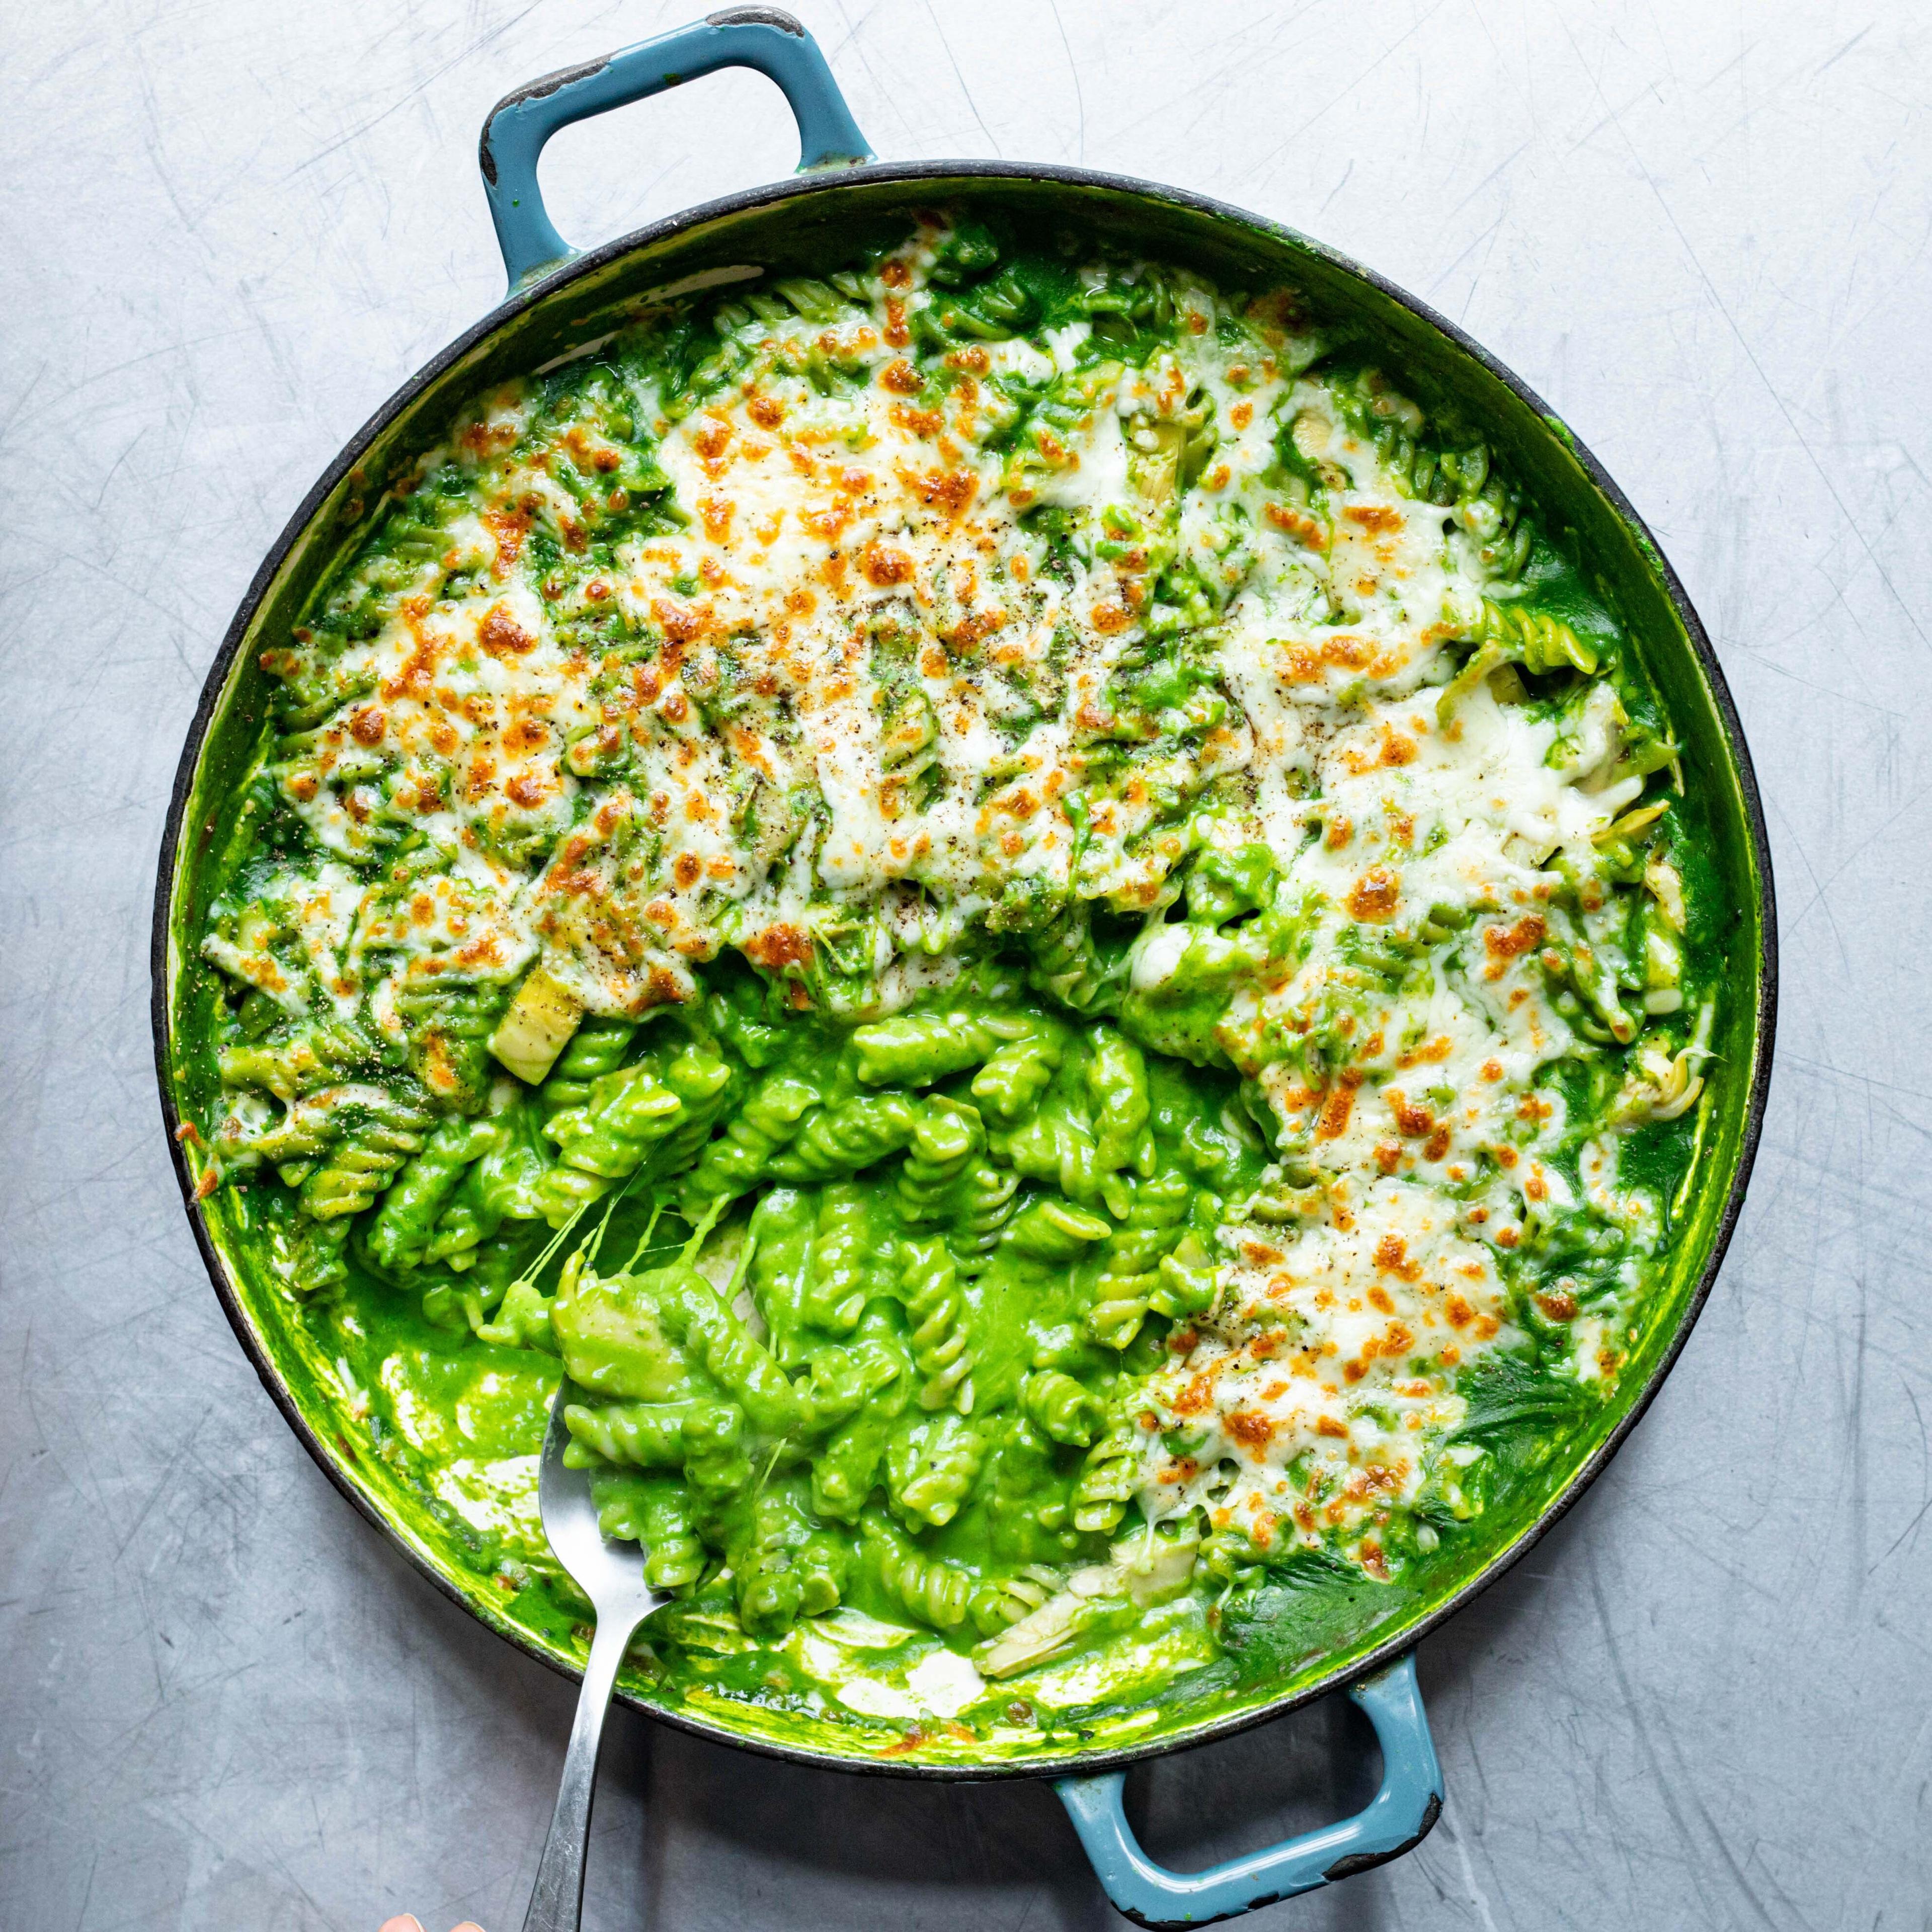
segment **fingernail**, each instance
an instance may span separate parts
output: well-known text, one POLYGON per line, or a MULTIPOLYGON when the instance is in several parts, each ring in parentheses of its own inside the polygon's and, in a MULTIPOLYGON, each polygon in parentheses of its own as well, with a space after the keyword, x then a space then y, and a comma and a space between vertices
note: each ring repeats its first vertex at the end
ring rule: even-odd
POLYGON ((420 1922, 412 1915, 405 1914, 392 1917, 380 1928, 380 1932, 424 1932, 420 1922))
POLYGON ((473 1922, 466 1921, 453 1929, 453 1932, 483 1932, 483 1929, 473 1922))

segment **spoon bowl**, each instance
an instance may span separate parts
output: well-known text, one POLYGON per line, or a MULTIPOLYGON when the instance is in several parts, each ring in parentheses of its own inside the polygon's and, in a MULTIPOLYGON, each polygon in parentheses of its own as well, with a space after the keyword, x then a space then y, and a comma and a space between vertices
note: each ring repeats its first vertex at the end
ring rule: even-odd
POLYGON ((552 1552, 597 1610, 597 1629, 602 1633, 608 1621, 631 1616, 631 1628, 670 1599, 668 1593, 652 1589, 643 1579, 643 1552, 637 1544, 611 1542, 603 1535, 587 1471, 570 1467, 565 1459, 571 1440, 564 1415, 572 1386, 566 1381, 560 1385, 550 1413, 540 1463, 538 1498, 542 1522, 552 1552))

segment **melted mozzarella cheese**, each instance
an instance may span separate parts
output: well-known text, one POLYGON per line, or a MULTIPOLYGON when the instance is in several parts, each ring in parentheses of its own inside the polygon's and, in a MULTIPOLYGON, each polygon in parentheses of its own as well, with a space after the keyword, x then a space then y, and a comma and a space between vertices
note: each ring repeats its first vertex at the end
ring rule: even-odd
POLYGON ((1415 1182, 1381 1179, 1362 1190, 1338 1186, 1324 1218, 1286 1239, 1250 1229, 1241 1242, 1241 1259, 1224 1271, 1223 1304, 1218 1321, 1155 1385, 1150 1417, 1162 1426, 1145 1451, 1142 1502, 1152 1520, 1203 1508, 1216 1527, 1237 1527, 1264 1551, 1355 1526, 1376 1510, 1413 1502, 1423 1481, 1426 1450, 1462 1418, 1463 1403, 1452 1391, 1453 1370, 1474 1351, 1511 1343, 1505 1296, 1489 1250, 1459 1232, 1454 1202, 1415 1182))
MULTIPOLYGON (((799 320, 758 325, 758 374, 696 409, 658 416, 656 453, 682 524, 621 547, 614 568, 584 586, 577 615, 611 613, 666 642, 612 693, 580 640, 566 638, 530 563, 533 528, 582 541, 558 462, 592 473, 617 452, 580 424, 532 452, 528 394, 512 385, 490 395, 458 438, 465 450, 494 458, 485 500, 452 526, 449 559, 473 567, 464 596, 410 601, 376 636, 344 652, 338 675, 370 695, 344 709, 282 774, 283 790, 327 850, 367 861, 397 823, 420 825, 476 885, 460 934, 433 920, 383 928, 406 968, 506 974, 540 946, 588 1007, 632 1012, 688 987, 687 964, 730 941, 775 962, 808 956, 821 904, 871 902, 905 884, 967 920, 1016 889, 1104 897, 1124 909, 1155 903, 1186 842, 1178 830, 1145 836, 1183 797, 1230 773, 1256 773, 1264 836, 1283 848, 1299 834, 1282 788, 1302 761, 1304 713, 1342 688, 1410 689, 1439 645, 1455 562, 1438 512, 1409 502, 1317 383, 1292 374, 1314 352, 1282 316, 1268 354, 1222 342, 1211 296, 1185 290, 1175 344, 1140 369, 1094 359, 1088 323, 953 354, 954 380, 936 401, 906 358, 903 302, 823 328, 799 320), (1024 516, 1045 505, 1138 528, 1136 455, 1204 397, 1215 412, 1214 460, 1181 496, 1173 542, 1227 607, 1214 647, 1235 710, 1204 734, 1162 747, 1074 824, 1064 802, 1083 788, 1114 664, 1143 634, 1148 553, 1082 542, 1054 564, 1024 516), (1329 452, 1338 486, 1334 526, 1284 510, 1265 482, 1283 422, 1329 452), (993 379, 1067 380, 1076 400, 1024 464, 983 440, 1011 410, 993 379), (574 746, 616 757, 623 772, 587 820, 574 746), (818 386, 799 372, 826 357, 843 374, 818 386), (720 726, 718 698, 760 700, 720 726)), ((897 282, 916 308, 931 244, 909 247, 897 282)))
MULTIPOLYGON (((1534 1085, 1538 1069, 1574 1050, 1573 1029, 1552 1004, 1539 952, 1561 923, 1547 859, 1566 849, 1582 859, 1628 795, 1580 784, 1602 760, 1556 763, 1557 728, 1478 688, 1442 724, 1431 692, 1334 716, 1279 710, 1267 730, 1308 776, 1310 799, 1262 798, 1278 853, 1291 818, 1298 842, 1287 870, 1315 915, 1306 959, 1288 979, 1238 991, 1217 1036, 1238 1064, 1251 1059, 1290 1139, 1301 1144, 1324 1194, 1276 1263, 1268 1229, 1234 1228, 1229 1236, 1279 1271, 1258 1287, 1255 1262, 1223 1270, 1222 1302, 1178 1370, 1162 1416, 1217 1418, 1208 1444, 1178 1460, 1158 1440, 1144 1450, 1144 1499, 1162 1513, 1204 1502, 1257 1540, 1319 1531, 1412 1499, 1421 1464, 1389 1444, 1387 1391, 1399 1395, 1402 1429, 1432 1434, 1456 1418, 1443 1371, 1511 1342, 1492 1256, 1519 1245, 1531 1225, 1576 1205, 1570 1184, 1547 1156, 1567 1126, 1561 1096, 1534 1085), (1266 1040, 1325 1027, 1347 1042, 1348 1063, 1334 1078, 1312 1083, 1289 1061, 1267 1060, 1266 1040), (1426 970, 1393 995, 1359 964, 1364 930, 1415 942, 1426 970), (1280 1472, 1306 1451, 1330 1499, 1316 1507, 1280 1472), (1453 947, 1420 939, 1428 921, 1462 928, 1453 947)), ((1211 968, 1201 934, 1168 926, 1136 950, 1136 986, 1150 991, 1183 968, 1211 968)), ((1616 1192, 1613 1150, 1593 1142, 1583 1169, 1591 1205, 1654 1246, 1654 1210, 1616 1192)), ((1601 1322, 1577 1326, 1577 1372, 1598 1376, 1601 1322)))

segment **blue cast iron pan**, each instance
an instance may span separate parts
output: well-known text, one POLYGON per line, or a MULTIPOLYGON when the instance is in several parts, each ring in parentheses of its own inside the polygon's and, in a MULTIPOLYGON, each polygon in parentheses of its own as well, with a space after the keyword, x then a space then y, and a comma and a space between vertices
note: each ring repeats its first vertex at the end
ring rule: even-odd
POLYGON ((1711 1077, 1715 1104, 1657 1316, 1592 1438, 1551 1480, 1546 1498, 1430 1598, 1379 1619, 1283 1682, 1142 1741, 986 1763, 880 1760, 779 1734, 723 1708, 664 1709, 638 1685, 624 1693, 639 1708, 706 1736, 801 1762, 934 1778, 1050 1774, 1112 1903, 1138 1924, 1200 1925, 1352 1875, 1412 1848, 1440 1814, 1442 1780, 1415 1679, 1414 1646, 1530 1549, 1599 1474, 1657 1392, 1704 1304, 1734 1226, 1754 1159, 1769 1078, 1777 964, 1770 860, 1756 782, 1734 706, 1701 622, 1642 522, 1599 464, 1524 383, 1450 322, 1372 272, 1276 224, 1175 189, 1079 169, 974 162, 876 164, 812 38, 776 8, 736 9, 518 89, 491 111, 482 136, 480 164, 510 284, 506 300, 412 378, 364 426, 310 493, 251 584, 212 670, 181 760, 161 856, 153 932, 154 1021, 163 1110, 191 1225, 217 1292, 269 1393, 326 1474, 440 1589, 552 1667, 575 1672, 571 1654, 516 1623, 407 1514, 334 1423, 275 1287, 249 1259, 218 1196, 202 1202, 178 1142, 188 1050, 180 1028, 183 980, 205 902, 206 862, 229 824, 234 786, 265 728, 255 640, 291 613, 353 536, 394 456, 421 447, 481 384, 531 369, 607 330, 634 296, 746 263, 807 268, 843 258, 860 232, 922 206, 969 205, 1055 220, 1197 266, 1228 286, 1286 281, 1390 339, 1408 386, 1464 397, 1534 501, 1554 510, 1628 626, 1670 706, 1703 798, 1731 924, 1730 992, 1711 1077), (798 122, 800 177, 690 210, 586 253, 570 248, 546 214, 536 172, 544 142, 560 128, 730 65, 755 68, 778 84, 798 122), (1125 1765, 1258 1724, 1340 1688, 1370 1715, 1384 1766, 1376 1798, 1356 1816, 1196 1875, 1165 1870, 1142 1853, 1122 1809, 1125 1765))

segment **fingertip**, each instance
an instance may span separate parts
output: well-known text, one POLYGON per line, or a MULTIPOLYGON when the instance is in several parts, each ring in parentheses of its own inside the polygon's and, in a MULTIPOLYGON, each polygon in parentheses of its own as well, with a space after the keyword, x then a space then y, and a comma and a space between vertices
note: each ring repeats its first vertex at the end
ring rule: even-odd
POLYGON ((473 1922, 466 1921, 453 1928, 453 1932, 483 1932, 483 1929, 473 1922))
POLYGON ((412 1915, 407 1913, 392 1917, 379 1929, 379 1932, 424 1932, 420 1922, 412 1915))

